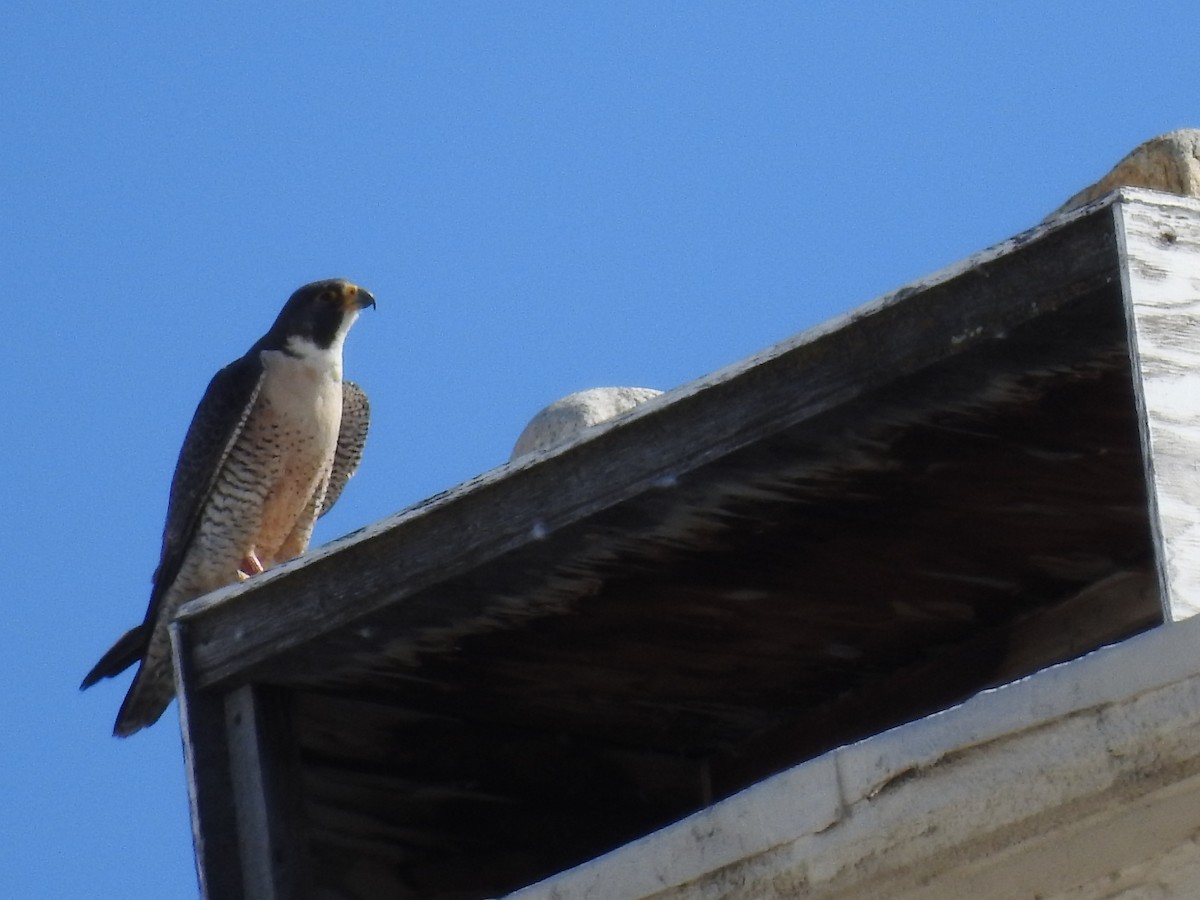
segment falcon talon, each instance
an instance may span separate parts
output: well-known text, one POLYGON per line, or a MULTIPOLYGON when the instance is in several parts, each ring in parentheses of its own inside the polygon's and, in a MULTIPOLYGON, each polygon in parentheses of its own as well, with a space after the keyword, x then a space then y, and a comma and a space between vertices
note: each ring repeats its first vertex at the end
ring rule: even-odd
POLYGON ((262 573, 265 569, 255 553, 252 550, 242 561, 239 567, 238 572, 240 580, 244 580, 256 574, 262 573))
POLYGON ((243 356, 214 375, 189 425, 172 480, 160 559, 144 621, 121 637, 84 678, 81 689, 139 664, 115 723, 114 734, 125 737, 159 720, 175 693, 168 624, 183 603, 295 557, 307 549, 316 519, 331 509, 360 462, 369 424, 369 403, 359 386, 343 379, 342 355, 345 338, 362 309, 376 305, 369 291, 338 278, 305 285, 292 294, 268 332, 243 356))

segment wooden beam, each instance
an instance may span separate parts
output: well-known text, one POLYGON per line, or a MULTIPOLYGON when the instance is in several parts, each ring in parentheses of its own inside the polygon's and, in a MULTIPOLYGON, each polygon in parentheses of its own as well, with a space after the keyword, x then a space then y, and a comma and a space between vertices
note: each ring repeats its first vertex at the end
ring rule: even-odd
POLYGON ((303 896, 307 880, 305 818, 299 780, 297 749, 291 732, 288 694, 281 690, 247 684, 228 693, 225 698, 225 723, 245 897, 255 900, 282 900, 303 896))
MULTIPOLYGON (((290 695, 281 689, 250 685, 228 692, 198 690, 187 663, 176 648, 175 668, 194 840, 201 893, 204 900, 275 900, 303 896, 308 874, 303 803, 296 746, 291 732, 290 695)), ((172 625, 173 646, 179 648, 181 625, 172 625)))
POLYGON ((1113 208, 1118 227, 1122 279, 1150 505, 1165 618, 1175 622, 1200 613, 1200 201, 1127 189, 1113 208))
POLYGON ((186 655, 179 651, 182 645, 179 624, 172 624, 171 631, 175 672, 193 837, 201 897, 205 900, 244 900, 240 854, 237 837, 237 821, 225 733, 223 697, 214 692, 203 693, 196 690, 186 655))
POLYGON ((1025 677, 1045 667, 1074 659, 1104 644, 1118 642, 1162 623, 1155 575, 1146 568, 1119 572, 1048 608, 1030 614, 1015 622, 983 629, 964 642, 912 667, 888 673, 825 705, 796 716, 783 727, 739 746, 734 752, 712 761, 716 795, 724 796, 841 743, 850 743, 880 732, 882 722, 891 727, 917 719, 964 701, 964 684, 974 684, 971 694, 1025 677))
POLYGON ((1052 222, 750 358, 654 400, 590 439, 498 469, 293 564, 188 605, 179 616, 188 626, 182 651, 192 659, 199 687, 229 687, 253 679, 254 667, 396 604, 405 602, 412 632, 486 614, 475 595, 432 605, 419 602, 422 592, 519 548, 544 547, 547 554, 562 554, 555 534, 636 496, 655 496, 703 466, 955 355, 1003 341, 1011 331, 1117 279, 1112 215, 1102 204, 1052 222))

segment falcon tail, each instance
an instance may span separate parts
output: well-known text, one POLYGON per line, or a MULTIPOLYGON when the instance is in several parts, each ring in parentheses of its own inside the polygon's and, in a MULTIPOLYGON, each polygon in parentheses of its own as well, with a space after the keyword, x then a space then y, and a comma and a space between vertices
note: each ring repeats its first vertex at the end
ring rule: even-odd
POLYGON ((116 676, 135 663, 141 662, 119 711, 114 729, 114 735, 125 737, 157 721, 174 698, 174 683, 169 646, 164 646, 166 637, 162 634, 156 642, 150 624, 144 623, 125 633, 90 671, 81 683, 81 689, 86 689, 102 679, 116 676))
POLYGON ((154 723, 159 719, 175 697, 174 683, 170 657, 160 655, 146 659, 139 669, 120 708, 113 731, 114 736, 126 737, 154 723))
POLYGON ((150 630, 147 624, 143 623, 125 633, 103 656, 84 678, 80 686, 80 690, 85 690, 102 679, 116 676, 141 659, 145 653, 149 642, 150 630))

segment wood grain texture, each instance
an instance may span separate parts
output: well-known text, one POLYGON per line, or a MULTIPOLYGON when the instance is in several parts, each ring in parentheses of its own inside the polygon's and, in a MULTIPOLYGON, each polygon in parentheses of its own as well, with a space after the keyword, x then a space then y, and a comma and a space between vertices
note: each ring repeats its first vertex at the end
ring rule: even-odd
POLYGON ((1152 523, 1157 544, 1166 617, 1175 621, 1200 613, 1200 201, 1127 190, 1114 209, 1118 220, 1123 284, 1131 337, 1130 344, 1150 493, 1152 523))
POLYGON ((507 465, 241 586, 190 604, 174 626, 206 866, 272 880, 278 848, 298 847, 311 865, 313 890, 344 898, 490 898, 616 846, 807 757, 952 705, 983 689, 1162 622, 1113 203, 1141 202, 1122 195, 1078 211, 643 406, 584 440, 507 465), (258 724, 242 738, 226 714, 247 706, 258 724), (287 708, 284 725, 267 725, 271 708, 287 708))
POLYGON ((257 900, 283 900, 303 896, 308 882, 307 849, 294 736, 290 726, 290 702, 286 692, 263 687, 245 686, 225 694, 225 724, 231 787, 235 807, 245 896, 257 900))
POLYGON ((234 791, 224 724, 225 700, 222 693, 195 691, 186 655, 180 652, 180 637, 174 623, 170 629, 181 725, 193 839, 201 900, 240 900, 244 898, 241 857, 234 791))
POLYGON ((434 608, 418 601, 422 592, 515 550, 561 552, 547 541, 563 530, 636 496, 668 496, 689 472, 946 359, 1004 340, 1011 330, 1117 279, 1110 212, 1103 209, 1055 221, 698 381, 657 398, 617 424, 563 450, 497 469, 291 564, 188 605, 178 619, 186 627, 185 651, 193 657, 198 687, 252 680, 255 666, 342 630, 362 629, 360 620, 376 611, 404 603, 412 619, 407 633, 415 638, 425 629, 469 628, 471 619, 488 618, 488 608, 439 600, 434 608))

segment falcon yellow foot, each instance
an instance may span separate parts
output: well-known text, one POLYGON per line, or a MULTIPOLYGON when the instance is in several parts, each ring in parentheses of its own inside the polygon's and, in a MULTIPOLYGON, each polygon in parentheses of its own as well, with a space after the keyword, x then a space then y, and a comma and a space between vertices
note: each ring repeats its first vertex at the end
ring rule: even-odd
POLYGON ((264 568, 254 552, 252 550, 243 560, 237 572, 237 577, 239 581, 244 581, 252 576, 263 572, 264 568))

